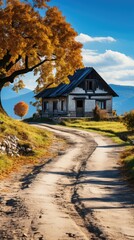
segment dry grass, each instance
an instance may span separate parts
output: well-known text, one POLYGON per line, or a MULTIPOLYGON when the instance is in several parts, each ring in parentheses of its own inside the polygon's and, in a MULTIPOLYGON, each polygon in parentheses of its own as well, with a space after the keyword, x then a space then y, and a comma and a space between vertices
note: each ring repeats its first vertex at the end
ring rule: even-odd
POLYGON ((3 123, 4 124, 0 124, 0 140, 4 139, 6 136, 10 135, 14 135, 18 137, 20 141, 20 143, 30 144, 34 151, 34 155, 30 156, 10 157, 5 154, 0 154, 0 177, 7 175, 10 172, 16 169, 25 164, 32 163, 36 164, 35 163, 39 162, 42 157, 45 159, 51 156, 49 149, 53 141, 53 134, 47 131, 42 129, 42 130, 35 127, 31 126, 26 123, 12 119, 0 113, 0 119, 3 123))
POLYGON ((114 141, 118 143, 122 143, 122 141, 119 137, 119 136, 121 133, 125 133, 127 132, 127 128, 123 125, 124 124, 120 122, 108 121, 90 121, 85 119, 83 120, 68 120, 63 122, 64 125, 70 127, 75 127, 80 128, 85 130, 96 131, 108 136, 112 138, 113 138, 114 141))
POLYGON ((121 156, 122 162, 124 163, 125 171, 126 169, 128 179, 133 180, 134 182, 134 147, 127 147, 125 151, 124 151, 121 156))

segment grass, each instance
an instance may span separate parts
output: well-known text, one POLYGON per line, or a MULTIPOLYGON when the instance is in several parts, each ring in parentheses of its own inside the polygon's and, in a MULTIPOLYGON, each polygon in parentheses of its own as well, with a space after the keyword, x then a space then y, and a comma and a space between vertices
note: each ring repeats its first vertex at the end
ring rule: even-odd
POLYGON ((78 120, 68 120, 63 122, 63 125, 70 127, 75 127, 80 128, 86 130, 91 130, 99 132, 112 138, 113 138, 114 141, 118 143, 122 143, 123 141, 118 137, 123 133, 127 133, 127 128, 123 125, 124 124, 120 122, 108 121, 91 121, 84 119, 86 120, 80 120, 76 119, 78 120))
POLYGON ((133 132, 129 132, 126 127, 122 122, 108 121, 101 121, 95 122, 97 121, 91 121, 84 119, 80 120, 76 119, 77 120, 67 120, 62 122, 63 125, 70 127, 74 127, 88 131, 96 131, 102 134, 112 138, 113 141, 119 144, 121 144, 125 143, 126 147, 124 152, 122 153, 121 158, 122 162, 127 174, 128 178, 134 180, 134 146, 130 146, 130 143, 127 141, 123 141, 129 139, 134 140, 134 134, 133 132))
POLYGON ((122 162, 124 163, 124 167, 126 172, 127 172, 127 176, 129 180, 133 180, 134 182, 134 147, 127 147, 126 149, 121 155, 122 162))
POLYGON ((3 122, 2 124, 0 123, 0 142, 9 135, 14 135, 18 137, 21 144, 27 144, 31 146, 34 152, 34 154, 30 156, 10 157, 5 154, 0 154, 0 177, 6 176, 8 173, 18 168, 22 165, 30 163, 38 163, 43 156, 44 159, 50 156, 50 153, 49 148, 51 145, 53 141, 53 134, 45 130, 39 129, 35 127, 31 126, 26 123, 12 119, 11 118, 0 113, 0 122, 3 122))

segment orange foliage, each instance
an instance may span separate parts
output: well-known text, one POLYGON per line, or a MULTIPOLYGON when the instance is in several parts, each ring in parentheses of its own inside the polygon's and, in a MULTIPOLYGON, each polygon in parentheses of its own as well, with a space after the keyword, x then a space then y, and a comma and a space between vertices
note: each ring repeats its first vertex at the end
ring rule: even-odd
POLYGON ((75 40, 77 34, 75 31, 62 15, 62 13, 55 7, 47 7, 49 0, 29 0, 25 1, 17 0, 7 0, 9 1, 0 0, 0 90, 6 82, 13 83, 15 79, 19 76, 27 73, 33 71, 35 75, 39 73, 40 77, 37 81, 37 91, 38 91, 47 84, 52 83, 58 84, 61 82, 67 82, 68 80, 67 76, 73 74, 76 69, 83 67, 81 52, 82 44, 75 40), (45 8, 44 15, 40 15, 39 9, 45 8))
POLYGON ((14 106, 14 113, 22 118, 24 116, 27 114, 29 108, 28 104, 27 104, 23 101, 22 101, 18 103, 14 106))

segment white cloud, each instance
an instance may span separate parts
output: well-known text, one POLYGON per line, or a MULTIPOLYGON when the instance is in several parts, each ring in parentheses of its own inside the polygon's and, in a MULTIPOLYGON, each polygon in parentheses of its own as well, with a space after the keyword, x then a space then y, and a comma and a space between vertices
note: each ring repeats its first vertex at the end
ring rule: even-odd
POLYGON ((23 82, 24 80, 25 87, 29 89, 34 90, 37 84, 36 81, 39 76, 40 75, 34 76, 34 73, 32 72, 30 72, 26 74, 22 77, 23 82))
POLYGON ((134 85, 134 59, 122 53, 116 51, 108 50, 107 50, 103 53, 99 53, 96 51, 91 50, 87 49, 83 49, 82 53, 83 57, 83 61, 85 66, 90 66, 94 67, 105 80, 109 83, 119 84, 124 85, 134 85))
POLYGON ((92 37, 86 34, 81 33, 76 37, 76 41, 78 41, 82 43, 95 42, 115 42, 116 41, 113 37, 107 36, 109 37, 92 37))
POLYGON ((87 63, 92 62, 90 63, 99 65, 98 64, 103 66, 107 66, 111 67, 115 66, 126 67, 126 66, 130 67, 134 67, 134 59, 122 53, 116 51, 108 50, 107 50, 103 53, 99 53, 96 51, 91 51, 88 49, 83 49, 82 51, 83 59, 84 63, 87 63))

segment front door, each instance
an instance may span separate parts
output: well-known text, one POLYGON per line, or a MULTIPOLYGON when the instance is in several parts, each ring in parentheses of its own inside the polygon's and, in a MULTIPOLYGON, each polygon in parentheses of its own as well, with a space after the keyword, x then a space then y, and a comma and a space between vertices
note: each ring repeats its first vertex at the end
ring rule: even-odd
POLYGON ((76 100, 76 116, 79 117, 83 117, 84 115, 84 100, 76 100))

